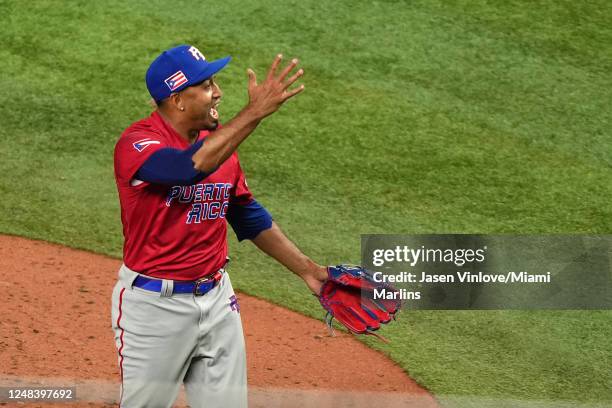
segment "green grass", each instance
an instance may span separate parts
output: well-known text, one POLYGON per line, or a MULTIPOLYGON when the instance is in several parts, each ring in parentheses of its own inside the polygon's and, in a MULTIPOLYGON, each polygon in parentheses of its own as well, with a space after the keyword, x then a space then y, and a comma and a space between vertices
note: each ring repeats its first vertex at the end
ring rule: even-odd
MULTIPOLYGON (((112 165, 112 146, 124 127, 150 112, 143 76, 149 62, 163 49, 179 43, 195 43, 210 60, 230 54, 235 58, 217 79, 225 92, 222 115, 230 118, 246 101, 246 67, 253 67, 261 76, 276 53, 301 57, 306 91, 263 124, 239 150, 252 191, 303 250, 322 263, 358 262, 360 233, 608 233, 612 232, 611 111, 609 104, 612 81, 612 4, 606 1, 387 1, 371 2, 259 1, 251 4, 232 0, 223 3, 179 2, 175 8, 162 1, 119 2, 1 1, 0 93, 3 99, 0 157, 0 231, 120 256, 122 240, 112 165)), ((385 351, 434 394, 551 401, 611 402, 612 312, 499 312, 404 312, 398 324, 384 329, 392 344, 368 343, 385 351)), ((240 289, 320 318, 321 310, 296 279, 247 244, 238 245, 232 238, 234 284, 240 289)))

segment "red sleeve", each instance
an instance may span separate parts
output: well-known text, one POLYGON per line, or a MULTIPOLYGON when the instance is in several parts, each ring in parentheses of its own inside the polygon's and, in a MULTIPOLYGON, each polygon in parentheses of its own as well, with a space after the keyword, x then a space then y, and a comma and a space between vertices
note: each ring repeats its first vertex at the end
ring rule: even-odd
POLYGON ((233 190, 231 201, 233 204, 243 205, 247 204, 253 200, 253 196, 248 187, 246 179, 244 174, 241 168, 240 163, 238 157, 236 153, 234 153, 236 162, 237 170, 237 175, 235 184, 233 190))
POLYGON ((135 132, 131 133, 123 134, 115 146, 114 157, 115 174, 118 182, 128 184, 138 170, 147 159, 156 151, 167 146, 167 144, 161 136, 153 132, 135 132))

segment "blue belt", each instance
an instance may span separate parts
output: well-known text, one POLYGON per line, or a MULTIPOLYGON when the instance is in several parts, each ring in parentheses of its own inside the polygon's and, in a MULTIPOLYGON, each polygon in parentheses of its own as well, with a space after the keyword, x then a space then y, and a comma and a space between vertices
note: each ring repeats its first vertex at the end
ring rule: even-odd
MULTIPOLYGON (((214 274, 194 281, 173 281, 173 294, 178 293, 183 294, 192 293, 196 296, 202 296, 214 288, 221 279, 223 273, 221 269, 214 274)), ((150 291, 161 292, 162 288, 162 280, 147 277, 139 274, 133 283, 133 286, 150 291)))

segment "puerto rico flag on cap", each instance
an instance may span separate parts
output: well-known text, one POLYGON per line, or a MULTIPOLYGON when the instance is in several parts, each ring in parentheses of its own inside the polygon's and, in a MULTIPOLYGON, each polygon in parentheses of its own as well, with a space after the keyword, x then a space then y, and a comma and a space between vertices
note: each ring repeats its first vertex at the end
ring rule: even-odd
POLYGON ((165 80, 166 85, 169 87, 170 91, 174 91, 175 90, 182 85, 188 82, 188 81, 186 77, 183 73, 182 71, 178 71, 166 79, 165 80))
POLYGON ((146 138, 133 143, 134 148, 139 152, 141 152, 147 147, 150 145, 155 144, 160 144, 160 141, 152 140, 150 138, 146 138))

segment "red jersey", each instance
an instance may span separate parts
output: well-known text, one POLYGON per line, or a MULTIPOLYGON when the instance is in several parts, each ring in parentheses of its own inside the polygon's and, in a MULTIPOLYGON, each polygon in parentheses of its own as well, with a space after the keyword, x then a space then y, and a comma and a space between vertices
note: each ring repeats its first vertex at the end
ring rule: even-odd
MULTIPOLYGON (((157 278, 181 280, 194 280, 216 271, 224 265, 227 254, 227 224, 225 218, 230 203, 245 204, 253 200, 248 188, 236 153, 232 154, 217 170, 198 183, 190 186, 171 186, 149 183, 134 179, 135 175, 144 162, 157 150, 168 147, 184 150, 190 146, 189 142, 180 136, 156 111, 149 117, 134 123, 123 132, 115 147, 114 158, 115 176, 120 200, 124 239, 123 260, 127 267, 140 273, 157 278)), ((198 140, 205 138, 208 132, 201 131, 198 140)))

